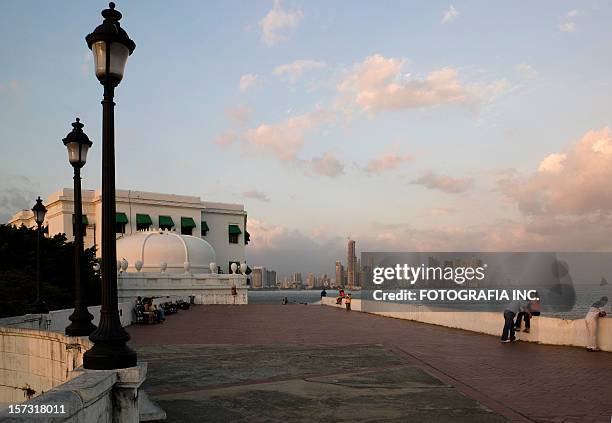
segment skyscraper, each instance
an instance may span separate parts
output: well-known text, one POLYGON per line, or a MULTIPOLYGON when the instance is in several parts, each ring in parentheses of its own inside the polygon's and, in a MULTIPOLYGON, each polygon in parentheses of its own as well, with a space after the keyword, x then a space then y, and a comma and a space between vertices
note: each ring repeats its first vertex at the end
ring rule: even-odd
POLYGON ((358 270, 357 267, 357 261, 355 253, 355 244, 356 244, 354 240, 349 239, 348 243, 347 262, 347 283, 349 287, 354 287, 356 284, 357 278, 356 280, 358 270))
POLYGON ((344 275, 344 271, 343 266, 340 260, 337 260, 335 266, 335 283, 338 287, 343 285, 344 275))

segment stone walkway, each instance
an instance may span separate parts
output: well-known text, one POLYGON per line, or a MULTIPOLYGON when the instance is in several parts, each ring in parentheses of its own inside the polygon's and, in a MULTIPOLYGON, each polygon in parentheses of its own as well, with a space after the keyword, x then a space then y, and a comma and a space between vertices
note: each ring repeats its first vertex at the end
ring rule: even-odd
MULTIPOLYGON (((442 409, 449 421, 500 421, 500 416, 515 422, 610 422, 612 414, 612 353, 590 353, 578 348, 547 346, 528 343, 500 344, 496 337, 316 305, 249 305, 245 306, 195 306, 191 310, 170 316, 164 325, 129 326, 133 346, 140 350, 140 359, 151 362, 146 391, 167 410, 170 421, 189 421, 190 412, 210 413, 210 421, 215 421, 231 412, 240 411, 238 421, 258 421, 248 411, 257 409, 252 392, 253 384, 258 384, 259 394, 263 388, 288 395, 285 409, 279 396, 264 397, 272 409, 259 409, 280 418, 264 418, 260 421, 294 421, 285 414, 295 408, 296 417, 305 411, 289 400, 298 392, 304 393, 304 375, 321 378, 323 386, 348 385, 339 391, 325 394, 305 408, 318 410, 344 403, 337 396, 351 398, 345 416, 334 414, 331 420, 358 421, 443 421, 435 414, 442 409), (353 385, 365 380, 379 388, 367 399, 355 394, 353 385), (401 387, 396 379, 389 381, 388 375, 397 371, 408 384, 401 387), (417 404, 414 399, 427 396, 430 404, 417 404), (374 350, 380 362, 367 361, 374 350), (411 401, 400 396, 412 391, 411 401), (206 363, 196 371, 193 362, 206 363), (219 399, 243 398, 226 403, 219 399), (380 418, 384 410, 388 410, 387 419, 380 418), (478 402, 472 402, 458 393, 462 393, 478 402), (370 408, 375 415, 363 414, 370 408), (437 391, 431 386, 446 386, 437 391), (339 377, 352 379, 338 382, 339 377), (187 414, 176 411, 185 408, 187 414)), ((330 419, 328 415, 310 421, 330 419)))

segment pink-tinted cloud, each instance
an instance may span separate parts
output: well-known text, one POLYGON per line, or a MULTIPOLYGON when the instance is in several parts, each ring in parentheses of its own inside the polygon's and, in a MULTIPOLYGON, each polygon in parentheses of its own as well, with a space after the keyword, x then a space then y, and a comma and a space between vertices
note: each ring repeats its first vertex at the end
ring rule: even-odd
POLYGON ((366 58, 363 62, 354 65, 353 70, 347 77, 338 84, 337 89, 347 101, 353 103, 368 113, 376 113, 386 110, 394 110, 411 109, 449 104, 458 104, 471 105, 478 104, 499 93, 505 89, 505 82, 497 81, 487 86, 475 85, 468 86, 459 81, 457 70, 452 68, 444 68, 432 71, 424 77, 417 77, 402 72, 406 59, 388 58, 377 54, 366 58))
POLYGON ((344 173, 344 165, 336 158, 330 153, 326 152, 320 157, 316 157, 311 159, 311 169, 315 174, 330 177, 336 177, 344 173))
POLYGON ((236 125, 242 127, 248 124, 250 116, 251 111, 249 107, 241 105, 239 106, 233 107, 226 110, 226 114, 229 119, 236 125))
POLYGON ((432 171, 428 171, 412 183, 414 184, 421 185, 427 188, 432 189, 440 190, 444 192, 456 194, 466 192, 471 186, 473 181, 469 178, 455 178, 448 176, 438 174, 432 171))
POLYGON ((543 159, 537 171, 527 175, 511 175, 500 180, 499 184, 502 192, 518 205, 519 209, 526 215, 572 216, 585 215, 592 213, 610 213, 612 209, 612 191, 609 186, 612 179, 612 133, 607 126, 601 129, 589 131, 583 137, 568 148, 565 152, 552 154, 543 159))
POLYGON ((256 190, 248 190, 250 191, 246 191, 243 193, 243 197, 247 198, 254 199, 265 202, 270 202, 270 200, 268 196, 263 192, 256 190))
POLYGON ((299 9, 288 10, 282 8, 281 0, 274 0, 273 7, 259 23, 259 27, 261 31, 261 39, 267 46, 271 46, 287 40, 293 31, 298 25, 303 18, 303 12, 299 9))
POLYGON ((217 145, 223 146, 227 146, 232 144, 233 143, 238 140, 238 135, 236 131, 232 129, 230 129, 217 136, 214 141, 217 145))
POLYGON ((261 152, 274 154, 280 161, 292 161, 296 159, 303 146, 306 133, 316 128, 320 125, 331 122, 335 119, 335 114, 329 111, 323 110, 318 110, 309 113, 292 117, 282 122, 275 124, 262 124, 256 128, 250 129, 246 131, 245 136, 246 143, 252 148, 261 152))
POLYGON ((414 160, 414 156, 408 155, 401 155, 394 153, 389 153, 380 157, 370 160, 365 167, 365 171, 372 173, 381 173, 389 171, 397 170, 404 163, 414 160))

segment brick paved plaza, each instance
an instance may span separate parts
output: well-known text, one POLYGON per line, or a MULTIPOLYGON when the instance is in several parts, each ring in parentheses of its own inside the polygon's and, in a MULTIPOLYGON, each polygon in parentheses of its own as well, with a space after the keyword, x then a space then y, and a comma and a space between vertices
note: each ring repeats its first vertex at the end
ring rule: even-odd
POLYGON ((139 350, 141 360, 149 361, 149 375, 145 389, 168 413, 169 421, 187 421, 196 416, 207 416, 210 421, 292 421, 306 413, 304 421, 464 421, 609 422, 612 415, 612 353, 588 353, 578 348, 549 346, 526 343, 500 344, 496 337, 316 305, 254 305, 232 306, 199 306, 169 317, 163 325, 129 326, 133 346, 139 350), (310 378, 318 379, 319 388, 311 392, 302 384, 310 378), (368 392, 356 391, 356 386, 364 382, 368 392), (298 403, 295 398, 309 398, 298 403))

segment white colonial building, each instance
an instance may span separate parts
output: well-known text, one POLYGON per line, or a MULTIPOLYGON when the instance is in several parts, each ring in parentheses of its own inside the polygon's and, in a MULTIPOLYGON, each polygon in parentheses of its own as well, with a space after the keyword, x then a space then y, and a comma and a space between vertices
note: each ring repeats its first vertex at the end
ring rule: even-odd
MULTIPOLYGON (((250 241, 246 226, 247 214, 243 205, 202 201, 199 197, 126 190, 116 190, 116 231, 118 240, 143 232, 163 230, 204 240, 214 249, 217 264, 221 273, 230 273, 231 263, 242 264, 245 260, 245 246, 250 241)), ((49 235, 65 233, 69 240, 73 237, 73 228, 74 198, 72 189, 66 188, 53 194, 44 203, 48 210, 44 223, 49 235)), ((86 248, 96 245, 99 254, 101 250, 101 190, 82 190, 83 212, 84 244, 86 248)), ((33 213, 29 210, 24 210, 15 214, 8 223, 17 226, 24 225, 28 227, 35 227, 33 213)), ((118 249, 118 259, 122 258, 118 249)), ((210 263, 199 263, 206 266, 210 263)))
POLYGON ((182 235, 172 231, 158 229, 140 231, 136 234, 123 237, 117 240, 117 251, 119 275, 117 281, 119 301, 134 301, 135 297, 162 298, 193 298, 196 304, 248 304, 247 279, 244 274, 247 268, 246 263, 230 265, 230 274, 218 274, 215 251, 211 244, 200 237, 189 235, 182 235))

